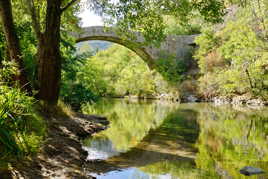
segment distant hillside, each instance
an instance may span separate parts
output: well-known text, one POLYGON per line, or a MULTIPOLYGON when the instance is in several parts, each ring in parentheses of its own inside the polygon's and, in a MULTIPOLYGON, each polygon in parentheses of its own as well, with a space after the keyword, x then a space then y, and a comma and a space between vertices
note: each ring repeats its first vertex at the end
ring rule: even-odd
POLYGON ((111 42, 95 40, 93 41, 91 41, 81 42, 76 45, 77 51, 77 53, 82 53, 90 51, 93 51, 95 53, 99 51, 105 50, 109 48, 112 44, 111 42))

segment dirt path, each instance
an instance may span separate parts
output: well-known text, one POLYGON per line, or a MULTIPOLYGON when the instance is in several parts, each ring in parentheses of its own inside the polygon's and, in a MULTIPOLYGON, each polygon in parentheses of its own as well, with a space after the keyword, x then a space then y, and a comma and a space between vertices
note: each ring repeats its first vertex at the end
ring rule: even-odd
POLYGON ((14 170, 12 172, 12 178, 27 179, 72 179, 93 178, 90 176, 86 176, 83 170, 83 165, 87 156, 86 152, 82 150, 81 140, 90 135, 101 130, 105 129, 108 124, 108 122, 105 118, 96 116, 89 116, 80 114, 76 114, 76 116, 72 117, 62 117, 58 118, 51 117, 47 119, 48 132, 45 143, 40 153, 36 156, 27 161, 23 161, 19 163, 15 164, 14 170))

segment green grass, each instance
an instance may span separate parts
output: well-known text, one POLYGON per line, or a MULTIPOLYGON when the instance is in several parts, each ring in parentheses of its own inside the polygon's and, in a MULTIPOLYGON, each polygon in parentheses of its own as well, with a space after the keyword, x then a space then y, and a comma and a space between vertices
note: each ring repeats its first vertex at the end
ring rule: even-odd
POLYGON ((38 152, 46 132, 45 124, 43 118, 38 113, 35 108, 36 102, 33 98, 28 96, 23 92, 20 89, 3 85, 1 85, 0 88, 0 169, 8 167, 10 163, 14 162, 24 157, 38 152))

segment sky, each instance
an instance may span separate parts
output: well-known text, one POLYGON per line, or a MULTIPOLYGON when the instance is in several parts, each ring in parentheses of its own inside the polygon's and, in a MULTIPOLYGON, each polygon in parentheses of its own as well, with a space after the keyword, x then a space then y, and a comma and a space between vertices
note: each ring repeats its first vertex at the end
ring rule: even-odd
MULTIPOLYGON (((78 15, 78 17, 82 18, 82 27, 95 26, 103 26, 104 24, 100 16, 97 15, 92 12, 91 10, 84 8, 82 12, 78 15)), ((111 3, 116 3, 119 1, 117 0, 110 0, 111 3)), ((79 2, 83 4, 87 2, 87 0, 82 0, 79 2)))
POLYGON ((98 16, 91 11, 89 10, 85 10, 78 15, 81 19, 82 17, 82 27, 95 26, 101 26, 103 25, 103 21, 102 21, 101 17, 98 16))

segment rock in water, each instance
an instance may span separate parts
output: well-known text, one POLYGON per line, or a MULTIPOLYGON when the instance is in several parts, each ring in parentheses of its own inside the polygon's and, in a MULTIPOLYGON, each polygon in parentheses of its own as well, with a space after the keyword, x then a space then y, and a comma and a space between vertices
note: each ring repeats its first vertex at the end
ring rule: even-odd
POLYGON ((244 168, 240 169, 240 173, 245 175, 248 176, 258 174, 263 174, 264 172, 262 169, 249 166, 245 166, 247 167, 242 167, 244 168))

